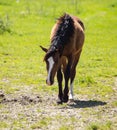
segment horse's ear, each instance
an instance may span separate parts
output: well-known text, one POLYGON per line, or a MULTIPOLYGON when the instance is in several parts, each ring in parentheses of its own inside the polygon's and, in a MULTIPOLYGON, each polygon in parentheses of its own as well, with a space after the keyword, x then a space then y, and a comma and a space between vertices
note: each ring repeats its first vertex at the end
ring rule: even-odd
POLYGON ((43 51, 47 53, 48 49, 45 48, 41 46, 40 47, 43 51))

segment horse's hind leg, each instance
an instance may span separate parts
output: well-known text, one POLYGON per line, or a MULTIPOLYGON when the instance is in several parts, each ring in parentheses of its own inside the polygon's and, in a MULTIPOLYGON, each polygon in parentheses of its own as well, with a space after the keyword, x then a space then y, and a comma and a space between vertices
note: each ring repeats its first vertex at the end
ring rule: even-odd
POLYGON ((63 78, 61 70, 61 67, 60 67, 57 72, 57 77, 59 90, 58 98, 57 103, 60 104, 62 103, 63 94, 62 89, 62 82, 63 78))

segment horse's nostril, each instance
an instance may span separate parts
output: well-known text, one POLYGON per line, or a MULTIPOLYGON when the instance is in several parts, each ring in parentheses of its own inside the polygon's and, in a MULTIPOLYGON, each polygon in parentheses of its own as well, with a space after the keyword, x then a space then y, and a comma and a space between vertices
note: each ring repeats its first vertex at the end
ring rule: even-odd
POLYGON ((49 85, 53 85, 54 81, 50 81, 46 80, 46 84, 49 85))

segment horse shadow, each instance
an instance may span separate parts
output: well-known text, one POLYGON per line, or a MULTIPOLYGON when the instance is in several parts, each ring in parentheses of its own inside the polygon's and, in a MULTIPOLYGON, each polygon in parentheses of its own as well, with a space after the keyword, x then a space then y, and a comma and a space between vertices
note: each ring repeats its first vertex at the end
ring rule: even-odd
POLYGON ((80 101, 82 100, 74 100, 72 103, 68 104, 70 107, 77 108, 86 108, 99 106, 103 106, 107 104, 108 103, 100 101, 94 100, 90 100, 86 101, 84 100, 80 101))

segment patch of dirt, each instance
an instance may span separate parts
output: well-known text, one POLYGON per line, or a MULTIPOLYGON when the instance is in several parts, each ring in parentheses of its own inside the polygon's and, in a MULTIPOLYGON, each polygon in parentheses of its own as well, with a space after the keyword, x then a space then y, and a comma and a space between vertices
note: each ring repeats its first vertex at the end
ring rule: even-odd
POLYGON ((69 130, 83 130, 87 128, 90 124, 95 122, 101 124, 105 124, 110 121, 111 127, 110 125, 110 130, 116 130, 117 126, 117 105, 113 105, 113 102, 117 102, 117 79, 116 79, 114 87, 114 94, 109 98, 105 98, 104 102, 101 99, 97 98, 98 100, 89 99, 86 97, 81 96, 83 95, 75 95, 75 99, 74 102, 68 102, 67 104, 57 105, 56 102, 57 95, 55 94, 52 95, 45 92, 46 93, 39 93, 39 94, 30 92, 31 91, 28 86, 28 90, 23 89, 16 94, 12 94, 6 95, 1 89, 0 94, 0 120, 1 122, 5 122, 7 124, 6 129, 10 130, 14 129, 25 130, 29 130, 33 129, 40 130, 47 130, 45 129, 54 130, 58 130, 61 128, 65 128, 69 130))
POLYGON ((37 95, 21 95, 18 97, 13 97, 9 96, 11 97, 7 96, 6 98, 5 94, 1 93, 0 95, 1 99, 0 103, 4 104, 11 103, 11 104, 14 103, 18 103, 22 105, 29 105, 31 103, 35 103, 33 104, 37 103, 42 102, 42 99, 37 95))

